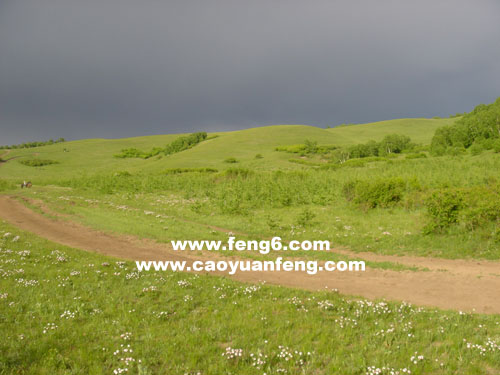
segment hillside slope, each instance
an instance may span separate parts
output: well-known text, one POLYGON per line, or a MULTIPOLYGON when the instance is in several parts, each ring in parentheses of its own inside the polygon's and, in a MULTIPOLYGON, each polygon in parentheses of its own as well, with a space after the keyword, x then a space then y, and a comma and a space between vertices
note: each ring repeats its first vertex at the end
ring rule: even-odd
POLYGON ((182 166, 193 167, 209 166, 225 168, 229 165, 223 161, 228 158, 233 157, 239 161, 238 165, 260 169, 263 168, 267 169, 280 167, 295 168, 288 163, 289 154, 276 152, 275 148, 280 145, 300 144, 307 140, 315 141, 319 144, 330 144, 345 143, 339 136, 317 127, 298 125, 280 125, 255 128, 221 134, 218 138, 204 142, 190 150, 173 155, 160 163, 170 167, 182 166), (261 154, 263 158, 259 159, 254 158, 257 154, 261 154))
POLYGON ((275 151, 276 146, 283 145, 301 144, 306 140, 316 141, 320 144, 346 145, 381 139, 388 134, 394 133, 405 134, 411 137, 414 142, 429 143, 436 128, 453 123, 457 119, 400 119, 394 120, 325 129, 303 125, 279 125, 254 128, 230 132, 212 133, 208 135, 217 137, 203 142, 192 148, 170 156, 154 157, 146 160, 133 158, 120 159, 113 156, 123 149, 133 147, 146 151, 154 147, 163 147, 183 134, 160 135, 118 139, 91 139, 68 142, 34 148, 10 150, 4 157, 8 161, 0 164, 0 178, 16 180, 50 178, 58 177, 63 178, 100 173, 110 173, 118 171, 141 172, 159 172, 167 168, 188 167, 211 167, 221 169, 237 166, 258 169, 293 169, 302 167, 288 162, 290 154, 275 151), (18 161, 31 158, 50 159, 59 163, 41 167, 33 167, 22 165, 18 161), (238 163, 225 163, 227 158, 236 158, 238 163), (257 153, 263 157, 256 158, 257 153))
POLYGON ((81 140, 34 148, 11 150, 5 158, 8 162, 2 163, 0 169, 0 178, 29 179, 58 176, 63 178, 77 175, 119 171, 137 172, 142 171, 158 172, 167 168, 184 167, 206 167, 225 168, 237 165, 261 169, 285 167, 292 168, 297 167, 287 162, 289 155, 274 151, 275 146, 302 143, 307 139, 323 144, 346 143, 339 136, 317 127, 298 125, 277 125, 231 132, 211 133, 210 137, 217 134, 216 138, 207 140, 192 148, 170 156, 154 157, 146 160, 131 158, 122 159, 113 157, 123 148, 135 147, 146 151, 154 147, 162 147, 183 134, 151 136, 111 140, 99 139, 81 140), (50 159, 60 163, 41 167, 31 167, 22 165, 18 161, 29 158, 50 159), (236 158, 239 163, 235 164, 224 163, 224 160, 231 157, 236 158), (264 158, 256 159, 255 154, 261 154, 264 158))
POLYGON ((371 140, 381 140, 385 135, 395 133, 406 135, 411 138, 413 142, 425 144, 430 143, 436 129, 440 127, 453 124, 458 118, 437 119, 415 118, 409 118, 405 119, 398 119, 369 123, 335 127, 327 130, 338 137, 340 145, 362 143, 371 140))

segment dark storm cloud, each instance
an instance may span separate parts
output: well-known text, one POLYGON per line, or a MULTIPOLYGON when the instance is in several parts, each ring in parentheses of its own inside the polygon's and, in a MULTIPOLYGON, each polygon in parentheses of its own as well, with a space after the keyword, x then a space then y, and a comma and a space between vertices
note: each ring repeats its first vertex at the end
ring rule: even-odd
POLYGON ((225 130, 270 124, 297 123, 320 126, 395 118, 443 115, 470 109, 480 102, 490 102, 500 95, 500 6, 497 1, 429 0, 417 1, 389 0, 302 1, 268 0, 264 1, 56 0, 0 0, 0 144, 62 136, 68 138, 115 137, 201 130, 225 130))

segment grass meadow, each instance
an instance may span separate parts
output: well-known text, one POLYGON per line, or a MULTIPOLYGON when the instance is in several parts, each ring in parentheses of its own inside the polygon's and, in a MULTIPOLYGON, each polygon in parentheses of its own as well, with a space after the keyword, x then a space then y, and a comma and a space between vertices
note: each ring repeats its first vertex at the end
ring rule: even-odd
POLYGON ((471 258, 500 259, 500 247, 497 239, 491 235, 495 230, 495 224, 489 224, 474 231, 466 230, 461 226, 454 226, 442 233, 425 234, 424 229, 429 220, 424 201, 429 194, 444 187, 470 188, 475 186, 494 185, 498 183, 497 172, 500 168, 500 155, 489 152, 477 156, 465 155, 418 159, 405 159, 404 155, 398 159, 370 162, 360 167, 345 167, 331 171, 303 166, 292 171, 258 171, 239 169, 210 173, 191 172, 174 174, 159 173, 107 174, 59 179, 52 177, 42 182, 45 186, 22 191, 23 195, 42 200, 55 210, 72 216, 77 220, 94 228, 151 238, 164 242, 174 239, 225 239, 226 233, 210 226, 222 228, 250 238, 264 238, 280 235, 284 240, 300 239, 329 239, 336 247, 347 247, 355 251, 371 251, 383 254, 405 254, 451 258, 471 258), (346 200, 342 192, 342 187, 350 181, 397 178, 415 182, 418 187, 406 192, 398 204, 387 208, 366 209, 346 200))
MULTIPOLYGON (((230 232, 240 239, 264 239, 279 235, 284 240, 330 240, 334 247, 392 255, 413 255, 458 259, 500 259, 500 235, 497 216, 500 155, 492 150, 431 157, 428 145, 437 127, 451 124, 457 119, 406 119, 328 129, 286 125, 211 134, 195 147, 167 156, 159 154, 147 159, 113 157, 127 147, 147 151, 178 139, 179 134, 112 140, 81 140, 25 149, 0 150, 0 193, 14 196, 32 209, 57 220, 71 220, 102 231, 167 242, 171 240, 225 240, 230 232), (305 143, 341 147, 371 140, 380 141, 389 133, 408 135, 417 144, 416 151, 333 164, 330 154, 313 154, 276 151, 279 146, 294 148, 305 143), (451 213, 437 230, 429 231, 432 221, 430 197, 437 201, 442 197, 459 196, 465 205, 446 207, 451 213), (33 181, 32 189, 19 189, 23 179, 33 181), (367 190, 378 196, 374 202, 362 196, 367 190), (485 191, 491 199, 479 199, 485 191)), ((0 222, 0 331, 4 339, 0 344, 0 374, 341 374, 500 374, 500 316, 414 307, 405 302, 371 301, 328 290, 312 292, 262 284, 242 284, 223 277, 165 272, 137 272, 133 263, 62 246, 19 230, 5 222, 0 222)), ((391 262, 366 262, 369 267, 405 271, 426 271, 391 262)), ((323 260, 338 258, 333 252, 299 252, 292 255, 323 260)))
POLYGON ((61 246, 0 223, 0 313, 2 332, 0 374, 103 374, 333 374, 342 369, 342 374, 430 374, 476 374, 493 373, 500 362, 500 317, 420 308, 404 303, 373 301, 339 295, 335 290, 309 292, 273 286, 241 284, 221 277, 165 272, 137 272, 134 264, 61 246))

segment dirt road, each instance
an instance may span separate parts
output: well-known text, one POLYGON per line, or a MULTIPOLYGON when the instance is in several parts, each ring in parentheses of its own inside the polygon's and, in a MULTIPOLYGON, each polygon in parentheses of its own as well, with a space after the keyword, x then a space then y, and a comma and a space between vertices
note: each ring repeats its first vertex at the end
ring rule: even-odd
MULTIPOLYGON (((476 312, 500 314, 500 262, 437 259, 414 257, 385 256, 368 253, 356 254, 341 250, 337 251, 359 259, 379 261, 389 261, 429 268, 427 272, 406 271, 402 272, 369 268, 364 272, 325 272, 310 276, 304 272, 240 272, 230 277, 239 281, 250 282, 265 281, 272 284, 314 290, 334 287, 344 294, 362 296, 368 298, 384 298, 390 300, 407 301, 418 305, 469 311, 475 309, 476 312)), ((31 232, 55 242, 77 248, 120 258, 134 260, 185 260, 189 263, 196 259, 222 259, 214 254, 205 252, 199 256, 174 251, 166 245, 149 240, 143 240, 128 236, 111 235, 88 228, 73 222, 50 219, 29 209, 12 197, 0 196, 0 217, 23 230, 31 232)))

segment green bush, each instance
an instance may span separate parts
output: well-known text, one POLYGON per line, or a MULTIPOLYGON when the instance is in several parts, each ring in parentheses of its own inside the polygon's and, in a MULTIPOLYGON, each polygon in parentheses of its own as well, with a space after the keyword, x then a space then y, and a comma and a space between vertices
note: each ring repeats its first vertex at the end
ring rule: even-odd
POLYGON ((122 149, 120 154, 115 154, 114 157, 119 158, 141 158, 146 159, 150 157, 150 153, 145 152, 136 148, 129 148, 125 149, 122 149))
POLYGON ((414 159, 427 158, 427 155, 424 153, 413 153, 405 156, 405 159, 414 159))
POLYGON ((410 138, 404 135, 396 134, 389 134, 382 139, 382 141, 378 142, 371 140, 366 143, 354 145, 346 148, 335 150, 332 155, 332 161, 339 163, 344 163, 350 159, 356 159, 376 157, 396 157, 395 154, 399 154, 405 151, 409 151, 414 149, 416 145, 412 143, 410 138))
POLYGON ((366 165, 366 161, 362 159, 352 159, 348 160, 342 164, 342 167, 349 167, 356 168, 363 167, 366 165))
POLYGON ((56 161, 47 159, 29 159, 27 160, 22 160, 18 162, 22 164, 24 164, 22 165, 33 167, 37 167, 54 164, 58 164, 60 162, 56 161))
POLYGON ((466 150, 463 146, 452 146, 447 149, 445 149, 446 154, 453 156, 456 156, 465 154, 466 150))
POLYGON ((275 148, 275 151, 300 154, 301 155, 316 154, 320 154, 324 155, 329 153, 332 151, 337 149, 339 147, 332 145, 320 145, 315 141, 305 140, 305 144, 300 144, 279 146, 275 148))
POLYGON ((465 228, 471 231, 479 228, 488 226, 490 223, 494 223, 498 224, 500 217, 500 196, 498 187, 475 187, 467 190, 464 197, 466 197, 464 207, 460 215, 460 222, 465 228))
POLYGON ((168 155, 182 151, 190 148, 201 142, 207 138, 207 132, 199 132, 197 133, 193 133, 187 136, 180 137, 175 140, 165 147, 164 151, 165 155, 168 155))
POLYGON ((463 205, 463 194, 458 190, 440 190, 432 193, 424 202, 428 215, 430 219, 429 223, 425 226, 424 231, 426 233, 443 231, 442 230, 457 222, 459 217, 459 212, 463 205))
POLYGON ((176 139, 165 147, 166 148, 155 147, 148 152, 140 150, 136 148, 130 148, 121 150, 120 154, 113 155, 114 157, 121 158, 140 158, 147 159, 158 155, 162 153, 167 156, 174 153, 180 152, 193 147, 207 138, 207 132, 199 132, 197 133, 193 133, 187 136, 183 136, 176 139))
MULTIPOLYGON (((410 185, 401 178, 388 178, 373 181, 353 180, 343 185, 343 193, 346 199, 366 208, 385 207, 389 207, 394 205, 401 201, 406 191, 410 185)), ((412 182, 413 187, 417 187, 417 182, 412 182)))
POLYGON ((480 155, 483 151, 484 150, 482 145, 479 143, 474 143, 469 149, 471 154, 475 156, 478 155, 480 155))
POLYGON ((233 157, 228 157, 230 158, 227 158, 223 161, 226 163, 238 163, 238 160, 237 159, 233 157))
POLYGON ((425 200, 425 204, 429 221, 424 229, 424 233, 441 232, 453 225, 461 225, 465 230, 472 231, 484 227, 488 227, 491 223, 498 225, 500 218, 500 190, 498 186, 480 186, 468 188, 446 188, 434 192, 425 200))
POLYGON ((210 168, 206 167, 204 168, 171 168, 164 170, 165 175, 166 174, 173 174, 190 173, 194 172, 199 173, 214 173, 218 172, 218 170, 214 168, 210 168))
POLYGON ((306 146, 303 144, 297 144, 295 145, 289 145, 279 146, 275 148, 275 151, 291 153, 301 153, 305 152, 305 150, 306 146))
POLYGON ((297 219, 297 224, 302 227, 306 227, 311 225, 312 221, 316 216, 312 210, 308 208, 304 208, 300 213, 297 219))
POLYGON ((48 141, 44 141, 30 142, 21 144, 13 145, 8 145, 0 146, 0 149, 14 149, 31 148, 50 145, 59 143, 64 142, 65 142, 65 138, 60 138, 56 140, 51 139, 48 141))
POLYGON ((496 228, 493 232, 492 234, 492 238, 495 243, 499 244, 500 242, 500 228, 496 228))

